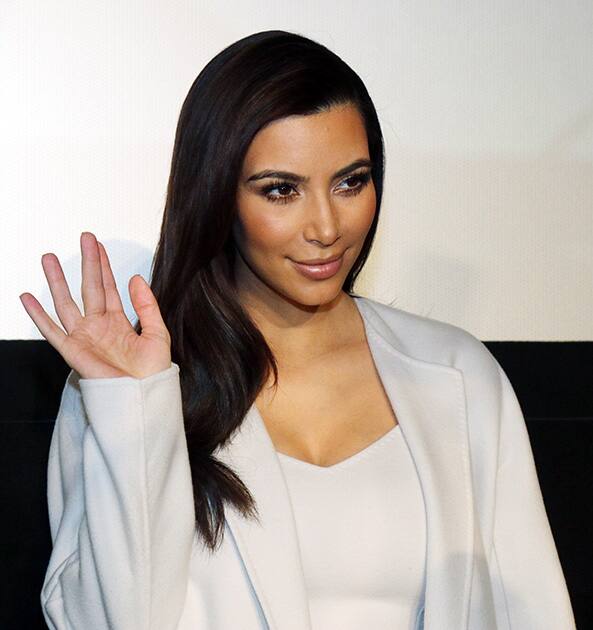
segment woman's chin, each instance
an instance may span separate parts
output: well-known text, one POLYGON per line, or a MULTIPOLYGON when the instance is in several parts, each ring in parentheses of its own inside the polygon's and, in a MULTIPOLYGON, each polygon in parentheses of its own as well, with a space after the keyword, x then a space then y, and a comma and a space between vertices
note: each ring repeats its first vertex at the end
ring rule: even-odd
POLYGON ((315 307, 330 304, 339 298, 342 288, 342 282, 335 281, 333 282, 316 283, 311 286, 305 286, 297 288, 293 286, 285 295, 293 302, 302 306, 315 307))

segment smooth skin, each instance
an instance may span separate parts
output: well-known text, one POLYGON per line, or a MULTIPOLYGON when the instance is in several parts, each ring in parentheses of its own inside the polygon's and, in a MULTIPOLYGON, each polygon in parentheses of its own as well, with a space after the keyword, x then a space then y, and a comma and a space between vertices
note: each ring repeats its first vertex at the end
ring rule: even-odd
POLYGON ((257 407, 277 451, 319 466, 330 466, 363 449, 395 426, 396 418, 376 371, 364 331, 364 325, 353 299, 342 290, 343 283, 362 248, 376 212, 376 195, 372 178, 364 186, 357 176, 370 173, 370 166, 360 166, 337 178, 334 174, 356 161, 369 159, 368 143, 363 121, 355 107, 347 105, 309 116, 293 116, 272 122, 255 136, 246 155, 237 192, 238 217, 233 231, 239 252, 235 272, 241 302, 257 324, 273 351, 278 364, 279 386, 272 388, 273 374, 256 399, 257 407), (345 261, 337 274, 325 280, 313 280, 303 276, 290 262, 332 257, 343 252, 345 261), (274 188, 280 178, 250 179, 265 170, 287 171, 308 179, 304 182, 287 181, 274 188))
POLYGON ((363 186, 356 176, 370 174, 370 166, 354 168, 350 174, 335 178, 334 173, 358 160, 369 160, 368 144, 362 118, 353 106, 347 105, 314 115, 289 117, 273 122, 256 134, 245 157, 237 192, 237 218, 233 230, 239 253, 235 273, 241 301, 261 328, 267 341, 271 342, 286 360, 304 365, 313 357, 343 344, 350 336, 356 308, 351 298, 340 289, 362 247, 375 214, 376 196, 372 178, 363 186), (290 262, 332 257, 345 251, 343 265, 337 274, 325 280, 311 280, 301 275, 290 262), (264 194, 265 190, 281 178, 268 178, 249 181, 251 177, 265 170, 286 171, 308 178, 306 183, 295 184, 288 181, 264 194))
POLYGON ((40 332, 61 355, 69 366, 78 372, 82 378, 105 378, 127 376, 141 379, 163 370, 171 366, 170 337, 151 289, 141 276, 135 275, 129 280, 129 291, 132 303, 142 325, 142 333, 138 336, 125 314, 105 248, 91 232, 82 232, 80 239, 82 262, 82 296, 84 316, 72 297, 59 260, 54 253, 46 253, 41 257, 42 266, 50 289, 56 312, 65 331, 57 325, 31 293, 24 293, 19 296, 24 307, 40 332))

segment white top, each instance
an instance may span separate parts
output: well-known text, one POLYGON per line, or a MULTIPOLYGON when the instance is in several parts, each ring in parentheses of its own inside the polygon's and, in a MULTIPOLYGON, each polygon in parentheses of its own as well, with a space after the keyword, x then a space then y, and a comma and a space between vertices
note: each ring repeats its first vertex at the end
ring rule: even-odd
POLYGON ((288 487, 296 522, 313 630, 371 628, 375 630, 414 630, 418 612, 423 604, 426 536, 424 504, 419 481, 411 456, 398 424, 366 448, 333 465, 325 467, 302 461, 277 451, 288 487))

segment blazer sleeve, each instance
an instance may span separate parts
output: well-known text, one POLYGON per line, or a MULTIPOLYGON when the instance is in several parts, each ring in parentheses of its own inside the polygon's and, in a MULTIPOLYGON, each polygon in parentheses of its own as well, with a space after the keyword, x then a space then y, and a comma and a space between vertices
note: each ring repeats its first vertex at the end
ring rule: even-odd
POLYGON ((520 405, 508 377, 497 362, 501 396, 499 453, 498 457, 492 555, 496 574, 494 582, 497 617, 509 630, 575 630, 575 622, 567 588, 543 501, 528 433, 520 405))
POLYGON ((48 465, 48 507, 53 546, 41 593, 42 611, 50 630, 174 630, 183 611, 189 576, 189 566, 195 530, 193 493, 182 412, 178 365, 173 362, 169 368, 143 379, 128 377, 83 379, 72 369, 64 387, 50 446, 48 465))

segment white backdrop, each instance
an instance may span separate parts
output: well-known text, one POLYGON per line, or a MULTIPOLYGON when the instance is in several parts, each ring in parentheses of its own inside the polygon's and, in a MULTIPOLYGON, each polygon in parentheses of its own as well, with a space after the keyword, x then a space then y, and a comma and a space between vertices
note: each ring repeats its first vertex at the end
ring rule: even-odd
POLYGON ((279 28, 304 34, 330 47, 360 74, 376 104, 385 137, 387 163, 384 201, 375 247, 356 288, 359 293, 412 312, 457 324, 484 340, 592 340, 593 332, 593 3, 588 0, 524 1, 386 0, 337 2, 280 0, 240 2, 73 0, 0 0, 0 74, 2 81, 0 128, 0 185, 2 194, 0 339, 42 339, 17 296, 31 291, 57 321, 41 264, 41 254, 52 251, 59 257, 76 300, 80 303, 80 232, 90 230, 106 245, 130 320, 136 321, 127 290, 128 279, 138 271, 147 279, 160 225, 177 116, 189 87, 206 62, 231 42, 256 31, 279 28))

